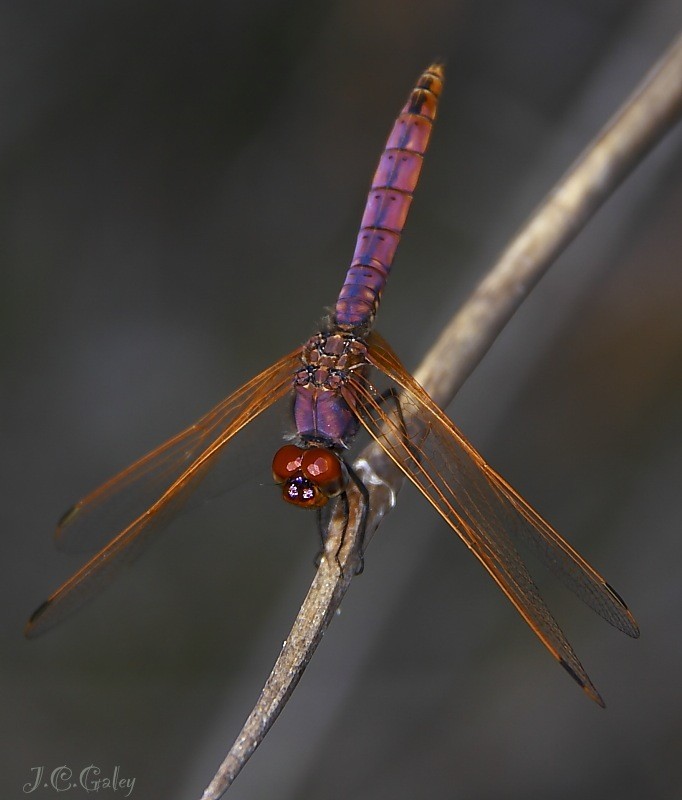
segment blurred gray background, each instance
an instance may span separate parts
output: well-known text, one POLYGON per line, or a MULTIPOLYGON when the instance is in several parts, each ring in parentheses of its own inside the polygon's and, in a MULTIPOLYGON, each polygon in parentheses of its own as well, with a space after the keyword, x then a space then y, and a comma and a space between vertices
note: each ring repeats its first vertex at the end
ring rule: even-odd
MULTIPOLYGON (((283 505, 265 476, 184 517, 98 601, 41 640, 24 642, 21 627, 33 608, 82 562, 54 550, 50 537, 57 518, 75 499, 190 422, 312 332, 326 305, 333 304, 350 257, 369 181, 391 123, 419 73, 435 56, 447 59, 447 81, 433 142, 377 324, 411 370, 508 239, 682 27, 680 3, 661 0, 457 0, 314 2, 6 2, 0 4, 0 292, 2 336, 2 618, 0 783, 3 797, 21 797, 36 768, 99 766, 104 776, 136 777, 133 798, 198 799, 254 702, 312 578, 317 536, 313 517, 283 505)), ((639 642, 628 641, 548 579, 540 585, 609 708, 598 710, 550 658, 479 566, 414 491, 407 489, 367 552, 365 573, 356 580, 287 709, 236 783, 230 798, 346 798, 677 798, 682 790, 682 738, 680 536, 682 293, 682 134, 676 129, 603 208, 525 304, 448 411, 477 447, 608 579, 627 600, 643 629, 639 642)), ((278 441, 253 442, 266 470, 278 441)))

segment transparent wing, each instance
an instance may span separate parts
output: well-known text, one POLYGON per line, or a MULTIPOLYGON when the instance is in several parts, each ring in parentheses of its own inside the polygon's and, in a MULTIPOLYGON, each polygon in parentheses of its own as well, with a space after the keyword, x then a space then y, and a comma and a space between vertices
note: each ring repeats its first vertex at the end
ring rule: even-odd
MULTIPOLYGON (((259 374, 228 397, 191 426, 167 441, 100 486, 69 509, 61 518, 55 532, 55 546, 66 552, 91 552, 102 547, 144 513, 199 457, 214 442, 222 441, 233 422, 246 415, 245 410, 251 408, 259 409, 259 397, 267 400, 274 384, 284 383, 291 378, 301 351, 295 351, 259 374)), ((257 415, 258 409, 240 427, 257 415)), ((176 503, 176 510, 180 510, 182 504, 176 503)), ((239 429, 231 431, 229 438, 239 429)))
POLYGON ((300 357, 300 350, 296 350, 280 360, 236 391, 193 425, 133 464, 73 506, 60 521, 56 534, 57 543, 65 549, 84 550, 105 537, 112 540, 33 613, 26 627, 26 635, 31 637, 43 632, 77 609, 108 584, 122 566, 133 560, 157 533, 169 523, 201 481, 211 470, 227 444, 241 429, 291 390, 293 373, 300 357))
POLYGON ((396 414, 386 414, 386 405, 377 402, 376 391, 361 378, 354 378, 348 401, 355 405, 364 426, 386 453, 418 488, 475 555, 546 647, 595 701, 604 704, 572 648, 542 599, 515 544, 521 542, 530 547, 571 590, 610 623, 631 636, 639 635, 636 622, 622 600, 600 575, 543 520, 504 479, 493 470, 420 386, 405 370, 385 342, 372 334, 369 361, 401 387, 400 403, 407 432, 396 414))

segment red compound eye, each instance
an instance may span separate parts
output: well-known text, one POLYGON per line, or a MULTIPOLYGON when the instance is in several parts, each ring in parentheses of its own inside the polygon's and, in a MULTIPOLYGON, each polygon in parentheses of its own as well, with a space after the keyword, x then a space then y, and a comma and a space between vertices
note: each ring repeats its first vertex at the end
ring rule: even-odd
POLYGON ((283 485, 283 496, 286 501, 302 507, 318 508, 324 505, 329 498, 342 492, 347 481, 346 472, 340 459, 331 451, 325 448, 316 447, 304 449, 294 445, 285 445, 278 450, 273 459, 272 468, 274 480, 283 485))
POLYGON ((285 445, 278 450, 273 459, 272 466, 273 477, 276 482, 281 484, 301 471, 301 461, 305 451, 294 445, 285 445))
POLYGON ((341 460, 330 450, 323 448, 310 448, 304 452, 300 464, 303 474, 313 483, 328 497, 334 496, 342 491, 345 485, 346 479, 341 460))

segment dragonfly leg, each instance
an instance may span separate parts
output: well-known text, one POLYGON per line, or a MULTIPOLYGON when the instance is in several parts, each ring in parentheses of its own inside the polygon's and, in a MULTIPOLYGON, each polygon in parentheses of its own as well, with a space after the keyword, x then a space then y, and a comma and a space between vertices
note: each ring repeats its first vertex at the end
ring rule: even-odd
POLYGON ((326 532, 331 518, 329 505, 317 510, 317 516, 318 532, 320 537, 321 545, 320 549, 316 554, 313 560, 314 568, 318 568, 325 552, 325 544, 326 532))
MULTIPOLYGON (((350 465, 346 464, 349 476, 360 492, 362 505, 358 539, 357 540, 357 554, 358 562, 354 573, 358 575, 362 573, 364 569, 364 546, 367 520, 370 500, 369 491, 361 479, 355 471, 350 465)), ((344 491, 344 496, 346 507, 346 526, 349 516, 348 499, 344 491)), ((338 549, 340 551, 345 535, 345 531, 338 549)), ((337 552, 337 562, 338 560, 338 551, 337 552)))
POLYGON ((403 442, 403 444, 412 454, 412 440, 409 434, 407 426, 404 417, 399 392, 394 388, 389 388, 380 395, 379 400, 380 405, 389 401, 394 404, 396 416, 397 416, 403 442))
POLYGON ((327 535, 331 524, 331 521, 337 510, 337 503, 343 503, 344 528, 344 532, 341 538, 341 542, 335 554, 335 558, 340 568, 342 567, 339 562, 338 555, 345 537, 345 531, 348 524, 349 514, 349 506, 346 493, 345 491, 323 507, 319 508, 317 513, 318 531, 320 538, 321 546, 313 561, 315 568, 318 568, 322 559, 326 552, 327 535))
MULTIPOLYGON (((330 504, 318 510, 318 525, 322 546, 315 558, 314 562, 317 569, 326 549, 326 540, 330 522, 339 502, 343 504, 344 530, 335 554, 335 559, 341 571, 343 571, 339 556, 345 540, 350 514, 350 509, 347 493, 343 492, 337 499, 334 505, 330 504)), ((362 505, 360 512, 361 516, 355 548, 357 563, 354 574, 361 574, 364 569, 364 549, 366 529, 370 500, 370 494, 362 479, 349 463, 345 462, 348 475, 359 491, 362 505)), ((403 413, 399 394, 395 389, 390 388, 377 397, 377 403, 382 404, 389 401, 394 404, 400 435, 406 447, 410 448, 410 439, 403 413)))
POLYGON ((391 387, 380 394, 378 400, 380 405, 389 401, 393 402, 397 416, 398 416, 401 428, 407 437, 407 430, 403 415, 399 393, 395 388, 391 387))
MULTIPOLYGON (((318 511, 318 526, 321 542, 321 548, 314 560, 315 568, 319 567, 320 562, 326 551, 327 535, 332 518, 338 511, 338 503, 342 504, 341 512, 344 520, 344 529, 334 556, 339 569, 343 574, 344 570, 339 557, 345 541, 350 517, 350 507, 347 492, 343 491, 334 501, 318 511)), ((346 464, 348 475, 360 492, 361 515, 357 540, 355 557, 357 564, 354 570, 354 574, 360 574, 364 568, 364 542, 369 503, 369 493, 364 483, 350 465, 346 464)))

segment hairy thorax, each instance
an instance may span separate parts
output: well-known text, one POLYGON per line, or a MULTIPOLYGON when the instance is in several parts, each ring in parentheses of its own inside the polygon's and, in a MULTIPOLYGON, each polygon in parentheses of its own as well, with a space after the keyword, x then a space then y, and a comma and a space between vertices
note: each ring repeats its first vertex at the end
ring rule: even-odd
POLYGON ((336 331, 328 333, 317 333, 303 346, 301 356, 302 366, 295 373, 294 385, 295 389, 294 415, 298 434, 304 442, 319 442, 341 450, 347 446, 357 430, 357 418, 342 395, 344 386, 352 376, 359 377, 367 372, 367 347, 362 339, 349 332, 336 331))

